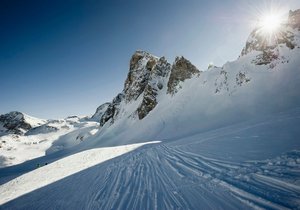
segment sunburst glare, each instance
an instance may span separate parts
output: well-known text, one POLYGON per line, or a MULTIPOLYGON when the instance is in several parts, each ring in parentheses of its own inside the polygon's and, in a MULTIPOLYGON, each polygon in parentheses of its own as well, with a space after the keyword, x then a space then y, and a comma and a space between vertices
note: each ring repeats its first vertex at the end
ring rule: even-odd
POLYGON ((258 25, 261 30, 266 33, 271 34, 275 33, 279 28, 280 26, 283 22, 284 18, 279 14, 267 14, 263 16, 259 19, 258 25))
POLYGON ((285 10, 281 9, 282 8, 278 5, 270 5, 270 7, 263 10, 260 10, 257 15, 256 25, 257 31, 263 38, 266 42, 268 44, 273 44, 277 42, 281 35, 281 30, 282 26, 286 23, 287 18, 287 14, 285 10))

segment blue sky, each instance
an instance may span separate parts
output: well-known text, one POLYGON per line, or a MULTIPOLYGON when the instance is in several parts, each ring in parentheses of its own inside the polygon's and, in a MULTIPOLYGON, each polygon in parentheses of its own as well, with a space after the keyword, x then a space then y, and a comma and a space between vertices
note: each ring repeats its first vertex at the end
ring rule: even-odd
POLYGON ((68 0, 30 0, 26 1, 18 0, 1 0, 0 5, 0 65, 1 81, 0 114, 15 110, 21 111, 33 116, 44 118, 59 118, 71 115, 83 115, 92 114, 99 105, 112 99, 117 93, 121 91, 128 71, 129 61, 135 50, 140 49, 148 51, 158 56, 166 56, 171 63, 177 55, 183 55, 200 69, 205 70, 210 62, 220 66, 226 62, 237 58, 252 28, 258 12, 266 10, 275 5, 286 10, 300 8, 300 0, 271 1, 253 0, 246 1, 224 0, 197 1, 193 0, 155 0, 151 1, 137 0, 118 0, 104 1, 88 0, 84 1, 68 0))

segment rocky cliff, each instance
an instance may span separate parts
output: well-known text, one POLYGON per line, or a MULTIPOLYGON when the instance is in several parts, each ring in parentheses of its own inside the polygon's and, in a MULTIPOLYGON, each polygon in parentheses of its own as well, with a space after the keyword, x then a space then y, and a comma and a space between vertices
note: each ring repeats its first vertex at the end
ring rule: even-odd
POLYGON ((107 109, 108 107, 111 103, 105 103, 101 105, 96 109, 96 111, 91 118, 91 119, 99 122, 103 115, 107 109))
MULTIPOLYGON (((158 96, 161 94, 169 94, 174 95, 180 88, 179 83, 191 78, 194 76, 199 75, 200 71, 189 61, 183 57, 177 57, 172 65, 167 61, 165 57, 161 57, 159 58, 145 51, 136 51, 132 56, 130 60, 128 76, 126 78, 123 91, 115 97, 111 103, 107 107, 100 119, 100 126, 104 126, 108 121, 111 125, 117 119, 121 110, 126 110, 126 106, 129 106, 129 104, 138 103, 137 107, 130 113, 130 117, 136 117, 140 120, 144 118, 155 108, 158 103, 158 96)), ((103 110, 104 104, 97 108, 103 110)), ((99 109, 94 115, 99 112, 99 109)))
POLYGON ((178 86, 180 82, 184 82, 186 79, 190 79, 191 78, 195 75, 199 75, 200 73, 200 71, 189 61, 182 56, 178 57, 177 56, 174 63, 172 66, 170 77, 168 83, 168 93, 173 94, 175 94, 178 90, 178 86))

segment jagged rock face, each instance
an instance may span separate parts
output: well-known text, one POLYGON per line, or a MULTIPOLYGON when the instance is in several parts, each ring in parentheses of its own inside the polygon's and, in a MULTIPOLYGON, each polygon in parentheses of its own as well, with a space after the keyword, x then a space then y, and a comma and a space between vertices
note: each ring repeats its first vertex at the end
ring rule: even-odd
POLYGON ((295 11, 290 11, 289 14, 288 24, 293 28, 298 28, 296 29, 300 30, 300 9, 299 9, 295 11))
POLYGON ((123 100, 125 104, 135 101, 138 97, 142 95, 143 97, 142 101, 133 115, 138 115, 139 119, 143 119, 157 104, 157 98, 158 92, 162 90, 165 85, 166 87, 166 80, 169 74, 171 68, 169 67, 171 66, 164 57, 160 58, 160 59, 154 56, 149 53, 142 51, 135 52, 130 61, 130 66, 128 75, 124 85, 124 89, 122 93, 119 94, 107 108, 105 112, 102 116, 100 120, 100 127, 110 120, 112 124, 119 113, 120 109, 120 105, 123 100))
POLYGON ((222 91, 227 91, 228 93, 229 89, 228 76, 228 72, 227 72, 223 70, 222 70, 218 76, 215 80, 215 84, 214 84, 216 88, 215 93, 220 93, 222 91))
POLYGON ((241 70, 236 76, 236 83, 238 86, 242 86, 242 85, 247 83, 250 82, 251 79, 247 76, 245 72, 241 72, 241 70))
POLYGON ((246 45, 241 52, 241 56, 247 55, 249 52, 256 51, 263 52, 252 62, 258 65, 263 65, 270 64, 271 62, 280 58, 278 46, 282 44, 287 46, 288 48, 293 49, 297 46, 294 41, 295 37, 292 29, 300 29, 300 10, 295 11, 290 11, 288 20, 286 24, 282 24, 278 30, 278 31, 273 34, 268 34, 264 33, 262 28, 256 28, 250 35, 246 43, 246 45))
POLYGON ((102 126, 107 122, 108 122, 110 119, 112 124, 113 123, 120 110, 120 105, 124 97, 124 95, 123 93, 120 93, 113 99, 112 103, 109 104, 106 110, 102 116, 100 120, 100 126, 102 126))
POLYGON ((180 57, 176 57, 174 64, 172 66, 170 77, 168 83, 168 88, 167 92, 170 94, 174 94, 178 91, 177 87, 179 83, 191 78, 192 78, 193 75, 200 74, 200 71, 189 61, 182 56, 180 57))
POLYGON ((157 98, 158 92, 162 90, 166 83, 166 79, 171 69, 171 66, 164 57, 161 57, 153 67, 152 65, 152 70, 151 70, 149 79, 145 88, 142 102, 139 107, 138 106, 137 112, 139 119, 143 119, 150 111, 154 109, 157 104, 157 98))
POLYGON ((247 54, 252 51, 258 51, 267 52, 270 54, 271 51, 279 45, 277 44, 284 44, 292 50, 295 46, 293 42, 294 36, 290 31, 285 31, 284 28, 286 27, 282 27, 280 32, 270 40, 270 37, 269 37, 264 34, 260 32, 260 29, 255 29, 250 35, 246 43, 246 45, 243 49, 241 55, 243 56, 247 54))
MULTIPOLYGON (((142 51, 136 51, 133 55, 130 61, 129 73, 125 82, 123 91, 118 96, 114 98, 113 103, 109 104, 105 112, 102 116, 100 120, 100 126, 103 126, 107 122, 111 120, 111 123, 113 123, 120 111, 120 105, 123 99, 125 103, 129 103, 136 100, 140 95, 144 93, 148 84, 151 75, 155 66, 159 59, 149 53, 142 51)), ((146 90, 150 91, 149 86, 146 90)))
POLYGON ((112 103, 108 105, 100 120, 100 126, 102 126, 108 122, 113 123, 117 118, 120 111, 123 110, 126 105, 137 100, 142 95, 141 103, 138 105, 136 110, 129 115, 133 117, 137 115, 139 119, 143 119, 155 108, 158 103, 157 99, 159 94, 168 92, 168 93, 175 94, 178 90, 176 89, 179 82, 190 78, 194 75, 200 73, 200 71, 186 59, 182 57, 177 57, 172 67, 171 66, 164 57, 159 58, 143 51, 135 52, 130 61, 129 73, 125 82, 123 91, 114 99, 112 103))
POLYGON ((24 134, 24 133, 32 128, 32 126, 28 123, 25 120, 23 113, 19 112, 10 112, 10 113, 2 115, 0 115, 0 123, 1 123, 3 127, 7 129, 9 133, 20 134, 18 135, 24 134))
POLYGON ((254 63, 257 65, 265 65, 269 64, 273 61, 279 59, 279 50, 277 49, 266 49, 264 50, 263 50, 261 54, 257 55, 255 60, 253 60, 253 64, 254 63))
POLYGON ((108 107, 111 103, 105 103, 101 105, 100 105, 96 110, 95 114, 91 117, 91 119, 96 121, 100 121, 100 120, 107 109, 108 107))
POLYGON ((129 72, 127 78, 125 82, 124 89, 123 91, 125 96, 125 101, 128 102, 135 100, 142 94, 145 89, 150 76, 151 72, 153 69, 158 60, 158 58, 146 52, 142 51, 139 51, 135 52, 130 61, 130 67, 129 72))

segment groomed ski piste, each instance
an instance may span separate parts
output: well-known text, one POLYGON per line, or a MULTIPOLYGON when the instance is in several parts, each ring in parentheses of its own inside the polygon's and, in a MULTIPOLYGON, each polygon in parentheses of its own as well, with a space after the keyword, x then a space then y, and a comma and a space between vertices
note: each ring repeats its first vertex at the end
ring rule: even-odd
POLYGON ((299 137, 300 108, 270 117, 242 123, 202 133, 162 142, 149 142, 129 145, 87 150, 64 158, 22 175, 0 186, 0 195, 1 209, 200 209, 298 209, 300 204, 300 149, 299 137))

